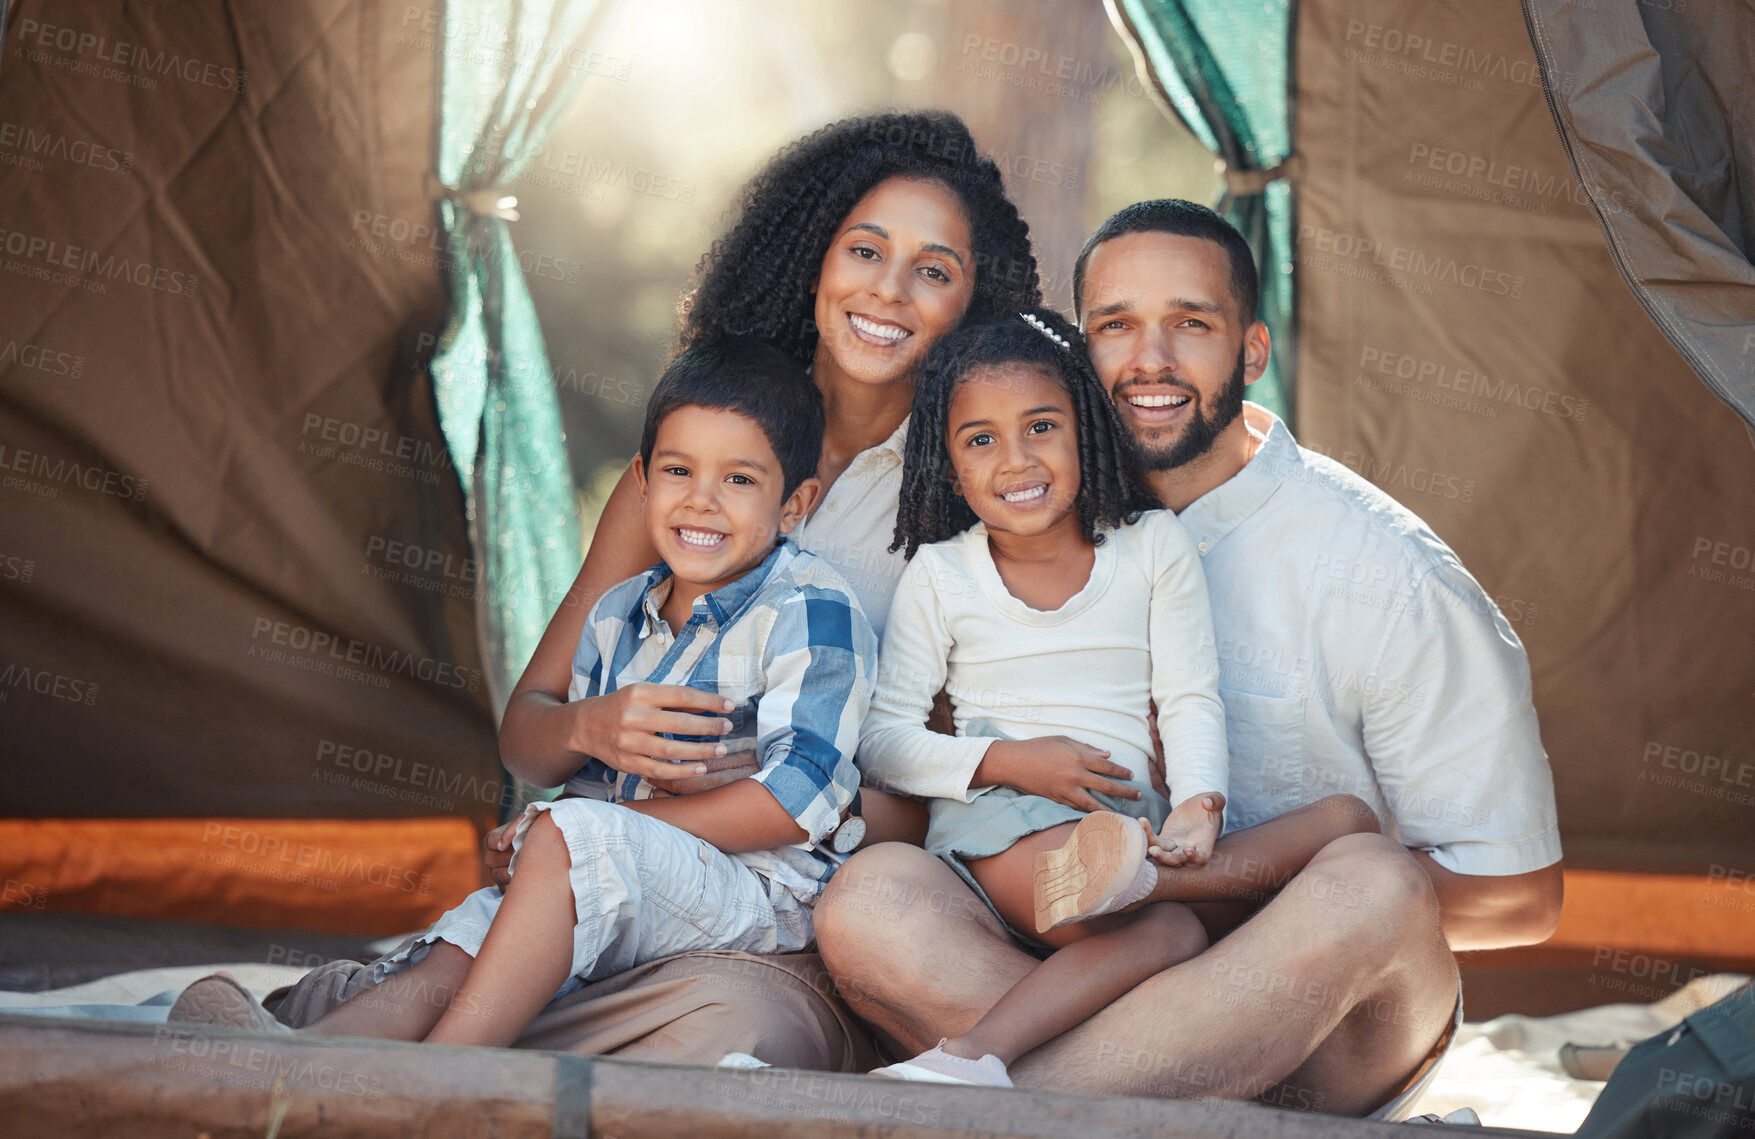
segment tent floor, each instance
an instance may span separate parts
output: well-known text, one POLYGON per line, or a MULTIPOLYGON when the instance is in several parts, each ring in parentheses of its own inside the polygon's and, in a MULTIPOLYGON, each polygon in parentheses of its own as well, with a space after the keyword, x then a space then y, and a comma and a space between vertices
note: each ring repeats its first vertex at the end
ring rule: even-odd
POLYGON ((77 985, 122 972, 161 967, 217 963, 316 964, 331 959, 369 955, 368 938, 302 931, 251 929, 223 925, 170 922, 97 915, 13 912, 0 912, 0 990, 34 992, 77 985))
MULTIPOLYGON (((21 913, 0 911, 0 991, 37 992, 80 984, 119 973, 159 967, 248 962, 314 967, 325 959, 370 958, 372 938, 293 930, 270 930, 94 915, 21 913)), ((1462 955, 1466 1016, 1475 1023, 1509 1012, 1541 1017, 1612 1002, 1650 1003, 1669 995, 1692 978, 1718 972, 1755 973, 1755 958, 1679 955, 1633 957, 1611 949, 1555 949, 1537 948, 1462 955)))

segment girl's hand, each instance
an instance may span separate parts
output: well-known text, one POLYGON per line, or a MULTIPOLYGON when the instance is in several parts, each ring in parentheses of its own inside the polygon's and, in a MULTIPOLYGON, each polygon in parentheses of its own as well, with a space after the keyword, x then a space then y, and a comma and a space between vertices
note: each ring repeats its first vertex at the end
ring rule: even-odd
POLYGON ((999 740, 990 745, 971 785, 1000 784, 1056 801, 1083 811, 1107 810, 1091 793, 1095 791, 1126 799, 1140 799, 1142 792, 1116 780, 1130 778, 1132 771, 1107 759, 1110 753, 1062 735, 1023 740, 999 740))
POLYGON ((659 783, 708 774, 707 761, 726 755, 724 744, 666 739, 659 732, 713 737, 731 731, 733 724, 722 716, 733 708, 729 698, 686 686, 641 683, 621 688, 607 696, 575 701, 565 706, 578 709, 572 732, 572 750, 597 758, 616 770, 659 783))
POLYGON ((1151 837, 1148 826, 1148 855, 1167 867, 1203 866, 1207 863, 1220 832, 1225 797, 1216 792, 1192 797, 1170 812, 1160 833, 1155 839, 1151 837))

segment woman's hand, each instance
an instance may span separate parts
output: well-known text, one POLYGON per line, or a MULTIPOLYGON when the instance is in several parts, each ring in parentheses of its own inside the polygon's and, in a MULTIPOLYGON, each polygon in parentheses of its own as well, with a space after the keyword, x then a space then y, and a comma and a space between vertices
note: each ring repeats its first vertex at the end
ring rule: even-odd
POLYGON ((707 759, 697 766, 706 766, 707 774, 669 778, 652 778, 647 781, 654 789, 654 795, 689 795, 715 789, 756 773, 761 769, 753 751, 744 751, 736 754, 707 759))
POLYGON ((1025 793, 1039 795, 1083 811, 1107 810, 1091 793, 1101 792, 1125 799, 1140 799, 1142 792, 1116 780, 1131 778, 1132 771, 1107 759, 1110 753, 1062 735, 1023 740, 998 740, 990 745, 971 782, 971 786, 1006 785, 1025 793))
POLYGON ((660 733, 716 737, 732 730, 733 724, 722 715, 732 710, 732 702, 724 696, 685 686, 640 683, 618 689, 610 695, 571 702, 566 707, 576 709, 571 742, 573 751, 596 758, 617 771, 638 776, 660 785, 693 776, 709 775, 708 761, 726 756, 726 745, 710 742, 690 742, 664 738, 660 733))
POLYGON ((513 857, 512 842, 517 820, 515 819, 487 832, 483 839, 483 861, 490 878, 497 887, 504 890, 510 879, 509 867, 513 857))

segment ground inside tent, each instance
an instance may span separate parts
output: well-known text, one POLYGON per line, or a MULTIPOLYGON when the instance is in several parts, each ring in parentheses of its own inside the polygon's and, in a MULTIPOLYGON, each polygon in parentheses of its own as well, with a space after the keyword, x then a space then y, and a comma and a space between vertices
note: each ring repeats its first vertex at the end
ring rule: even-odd
MULTIPOLYGON (((329 957, 369 957, 399 943, 401 937, 370 941, 308 934, 59 915, 0 915, 0 1011, 59 1017, 162 1023, 176 994, 187 984, 219 967, 228 970, 261 999, 329 957)), ((1697 977, 1681 989, 1651 1004, 1612 1003, 1549 1016, 1500 1015, 1490 1020, 1466 1023, 1415 1112, 1444 1114, 1463 1106, 1473 1107, 1485 1124, 1571 1133, 1584 1118, 1603 1084, 1569 1077, 1560 1060, 1561 1045, 1602 1046, 1633 1043, 1670 1028, 1687 1015, 1724 997, 1749 978, 1733 974, 1697 977)))

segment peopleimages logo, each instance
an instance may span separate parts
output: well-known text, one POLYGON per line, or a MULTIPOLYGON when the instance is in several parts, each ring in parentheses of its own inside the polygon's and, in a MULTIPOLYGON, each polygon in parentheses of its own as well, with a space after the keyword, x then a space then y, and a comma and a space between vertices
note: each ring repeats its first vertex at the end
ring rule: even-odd
POLYGON ((1396 274, 1404 274, 1413 279, 1449 284, 1500 296, 1521 298, 1526 277, 1502 270, 1467 262, 1441 254, 1431 254, 1415 248, 1360 237, 1354 234, 1310 225, 1300 225, 1298 232, 1298 244, 1320 254, 1368 264, 1396 274))
POLYGON ((170 295, 194 298, 199 282, 198 276, 113 254, 104 254, 57 240, 14 230, 0 229, 0 252, 23 261, 7 263, 9 271, 103 292, 106 287, 104 282, 87 279, 97 277, 164 292, 170 295))
POLYGON ((0 151, 17 152, 13 154, 0 153, 0 163, 23 166, 38 171, 45 169, 41 159, 51 158, 93 168, 101 171, 126 175, 131 173, 134 159, 133 152, 105 146, 85 139, 79 139, 6 121, 0 121, 0 151))
POLYGON ((476 692, 480 689, 483 674, 477 669, 460 667, 452 663, 393 649, 303 626, 257 617, 253 622, 250 654, 273 663, 290 663, 314 672, 339 675, 349 666, 357 666, 383 673, 407 676, 440 686, 476 692))
POLYGON ((131 81, 141 86, 157 86, 148 76, 174 77, 193 84, 242 93, 246 79, 246 71, 163 50, 157 51, 106 36, 26 18, 19 21, 20 52, 27 58, 99 77, 131 81), (46 57, 49 50, 62 53, 60 60, 46 57), (81 62, 89 52, 94 63, 81 62))
POLYGON ((1361 372, 1448 390, 1463 396, 1476 397, 1500 406, 1512 406, 1582 422, 1589 408, 1590 400, 1501 378, 1496 381, 1479 370, 1444 362, 1424 359, 1374 346, 1362 346, 1358 364, 1361 372))

